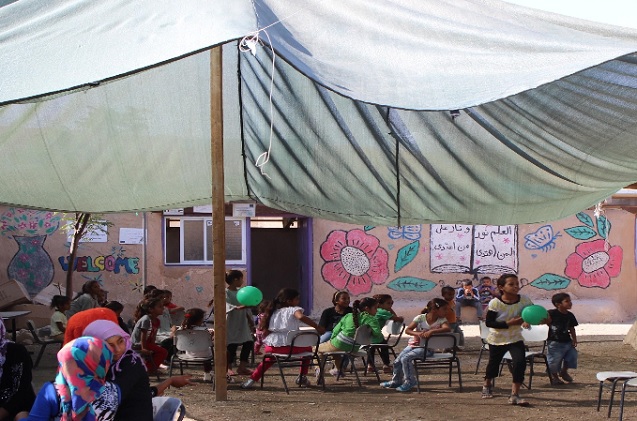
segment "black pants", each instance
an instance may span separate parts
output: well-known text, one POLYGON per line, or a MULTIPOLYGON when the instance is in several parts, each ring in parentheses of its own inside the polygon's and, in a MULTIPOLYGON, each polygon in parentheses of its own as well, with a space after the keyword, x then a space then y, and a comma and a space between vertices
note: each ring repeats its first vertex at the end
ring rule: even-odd
POLYGON ((486 370, 485 378, 490 379, 498 377, 500 365, 503 357, 507 351, 510 352, 512 361, 512 371, 513 383, 522 383, 524 380, 524 376, 526 368, 525 350, 524 341, 519 341, 514 343, 503 345, 495 345, 489 344, 489 361, 486 370))
POLYGON ((254 341, 248 341, 241 344, 227 344, 227 359, 228 367, 232 366, 236 358, 237 349, 240 345, 242 346, 239 358, 241 362, 249 362, 249 356, 253 349, 254 341))
MULTIPOLYGON (((386 346, 381 348, 377 348, 377 350, 382 361, 384 365, 389 366, 390 364, 389 350, 386 346)), ((375 354, 374 348, 370 348, 368 351, 368 358, 369 364, 371 364, 375 365, 374 362, 374 352, 375 354)), ((387 344, 387 340, 383 340, 383 341, 379 343, 386 344, 387 344)))

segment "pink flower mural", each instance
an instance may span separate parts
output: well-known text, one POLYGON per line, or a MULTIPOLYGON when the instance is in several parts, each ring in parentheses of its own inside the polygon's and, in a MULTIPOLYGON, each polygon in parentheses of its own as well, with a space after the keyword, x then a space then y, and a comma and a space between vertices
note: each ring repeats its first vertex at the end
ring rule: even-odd
POLYGON ((370 292, 373 284, 383 284, 389 276, 388 261, 388 254, 386 250, 380 247, 379 239, 359 229, 349 231, 335 230, 330 233, 320 249, 320 255, 325 262, 321 270, 323 278, 336 289, 346 289, 353 295, 365 294, 370 292))
POLYGON ((581 286, 590 288, 594 287, 607 288, 610 284, 611 278, 616 277, 620 274, 623 255, 623 250, 618 246, 612 246, 607 249, 605 239, 594 240, 596 241, 585 242, 580 244, 576 247, 575 252, 568 256, 566 262, 565 275, 571 278, 576 279, 581 286))

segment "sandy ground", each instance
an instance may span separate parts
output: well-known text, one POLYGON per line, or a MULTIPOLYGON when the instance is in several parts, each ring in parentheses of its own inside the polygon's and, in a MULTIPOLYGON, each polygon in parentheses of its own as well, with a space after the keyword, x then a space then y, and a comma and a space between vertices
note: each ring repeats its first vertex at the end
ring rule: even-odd
MULTIPOLYGON (((478 374, 474 374, 481 344, 477 325, 463 326, 467 340, 465 349, 460 353, 463 387, 460 391, 454 374, 452 387, 448 387, 444 372, 432 372, 421 376, 422 392, 401 393, 380 388, 375 376, 362 377, 363 388, 358 388, 352 375, 338 381, 331 377, 327 379, 327 391, 315 386, 302 389, 292 385, 290 395, 286 395, 276 368, 266 374, 264 389, 242 391, 238 385, 245 377, 238 376, 237 383, 228 385, 228 401, 216 402, 212 385, 201 380, 202 372, 195 368, 187 369, 194 377, 194 384, 181 389, 168 389, 167 395, 178 397, 186 404, 188 414, 186 420, 332 420, 336 418, 367 420, 474 420, 478 419, 501 420, 546 420, 605 419, 609 393, 604 393, 601 413, 596 411, 598 383, 594 375, 599 371, 616 370, 634 370, 636 350, 629 345, 624 345, 622 341, 631 324, 584 324, 577 328, 579 339, 579 368, 572 373, 576 381, 571 385, 551 386, 545 373, 535 373, 531 390, 522 389, 522 395, 533 404, 528 408, 514 407, 507 404, 510 385, 510 374, 505 372, 496 383, 495 399, 482 401, 480 394, 485 359, 478 374)), ((34 371, 34 386, 39 387, 44 381, 52 380, 55 370, 55 349, 48 349, 39 367, 34 371)), ((629 396, 624 420, 637 420, 637 397, 629 396)), ((296 373, 289 371, 288 384, 293 383, 296 373)), ((382 380, 388 380, 390 375, 381 375, 382 380)), ((614 409, 612 418, 616 418, 618 409, 614 409)))

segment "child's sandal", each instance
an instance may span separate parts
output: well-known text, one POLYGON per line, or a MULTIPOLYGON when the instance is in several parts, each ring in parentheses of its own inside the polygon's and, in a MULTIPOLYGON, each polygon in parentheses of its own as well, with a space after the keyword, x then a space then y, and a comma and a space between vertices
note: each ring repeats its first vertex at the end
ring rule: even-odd
POLYGON ((492 389, 492 387, 490 386, 483 386, 481 396, 482 399, 489 399, 493 398, 492 389))

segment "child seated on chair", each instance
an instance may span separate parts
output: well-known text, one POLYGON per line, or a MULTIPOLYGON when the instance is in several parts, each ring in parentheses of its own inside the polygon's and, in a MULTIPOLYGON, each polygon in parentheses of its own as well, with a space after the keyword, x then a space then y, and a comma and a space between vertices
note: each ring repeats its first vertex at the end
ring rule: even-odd
POLYGON ((149 373, 154 374, 168 356, 168 352, 162 347, 156 343, 156 335, 160 324, 159 317, 164 311, 163 302, 163 298, 152 298, 143 300, 139 303, 135 314, 137 321, 133 330, 132 337, 134 346, 139 349, 139 353, 145 357, 150 358, 146 363, 149 373))
POLYGON ((493 285, 491 277, 485 276, 480 279, 480 285, 478 286, 478 290, 480 302, 482 306, 482 315, 486 312, 488 305, 491 300, 499 295, 496 287, 493 285))
MULTIPOLYGON (((402 324, 405 318, 398 316, 392 308, 394 302, 390 294, 378 294, 372 297, 378 301, 378 309, 375 316, 378 321, 381 328, 390 320, 402 324)), ((389 348, 383 347, 378 349, 378 352, 383 363, 383 373, 391 373, 393 370, 390 365, 389 354, 389 348)), ((374 371, 374 352, 372 347, 368 353, 368 371, 374 371)), ((384 339, 380 343, 386 344, 388 340, 384 339)))
POLYGON ((461 319, 461 310, 463 306, 470 306, 475 308, 477 312, 477 316, 480 321, 483 317, 483 310, 478 289, 474 287, 470 279, 464 279, 462 282, 462 287, 457 289, 455 298, 456 304, 455 309, 457 318, 460 323, 461 319))
MULTIPOLYGON (((300 294, 296 289, 285 288, 280 290, 277 296, 265 310, 266 317, 261 321, 261 328, 264 332, 265 353, 289 353, 298 354, 312 351, 311 347, 295 347, 291 349, 291 344, 288 340, 288 333, 297 330, 304 325, 312 326, 321 335, 325 330, 311 319, 303 314, 303 309, 299 307, 300 299, 300 294)), ((243 389, 250 389, 274 363, 274 359, 264 359, 251 374, 249 379, 239 386, 243 389)), ((296 384, 303 386, 308 386, 309 382, 307 378, 310 362, 309 356, 303 363, 300 369, 300 373, 296 380, 296 384)))
POLYGON ((35 400, 35 395, 32 385, 32 361, 30 356, 25 347, 22 345, 11 342, 5 339, 6 332, 5 327, 0 318, 0 420, 7 420, 21 419, 27 416, 35 400))
POLYGON ((262 355, 261 349, 263 345, 264 335, 264 331, 261 326, 261 320, 265 319, 266 315, 266 309, 271 305, 271 301, 267 300, 263 300, 259 305, 257 311, 258 314, 255 318, 255 332, 254 351, 254 355, 262 355))
POLYGON ((70 307, 70 300, 67 296, 61 295, 54 295, 51 302, 50 306, 54 311, 51 317, 50 324, 50 338, 53 340, 59 340, 63 341, 67 323, 67 318, 65 313, 70 307))
MULTIPOLYGON (((214 335, 214 331, 203 326, 204 322, 205 314, 204 310, 199 308, 191 308, 186 311, 183 322, 182 323, 180 329, 185 330, 189 329, 194 330, 205 330, 209 332, 212 338, 214 335)), ((207 351, 186 351, 185 355, 193 357, 206 358, 212 358, 212 348, 207 351)), ((203 364, 204 373, 203 378, 204 381, 212 381, 212 370, 213 366, 211 361, 205 361, 203 364)))
MULTIPOLYGON (((326 352, 343 351, 351 351, 356 331, 360 326, 367 325, 371 328, 372 343, 379 343, 384 339, 376 315, 378 308, 378 303, 373 297, 366 297, 361 300, 354 301, 352 308, 352 313, 345 315, 333 329, 331 339, 319 345, 318 350, 319 355, 326 352)), ((343 376, 343 368, 341 359, 335 356, 335 368, 330 370, 330 374, 339 377, 343 376)), ((321 374, 317 367, 316 373, 318 382, 321 374)))
MULTIPOLYGON (((386 388, 394 388, 400 392, 406 392, 410 390, 417 384, 415 369, 412 362, 416 359, 421 359, 425 357, 425 348, 414 348, 420 345, 421 339, 425 339, 434 334, 441 333, 450 332, 451 330, 445 316, 447 311, 448 303, 443 299, 439 298, 435 298, 428 302, 420 315, 416 316, 410 324, 405 328, 405 333, 411 336, 408 345, 398 356, 394 362, 393 369, 393 375, 390 381, 381 383, 381 387, 386 388)), ((427 356, 433 355, 433 350, 427 349, 427 356)))
POLYGON ((443 299, 447 302, 445 318, 446 318, 449 325, 452 333, 456 334, 458 338, 458 347, 461 348, 464 346, 464 334, 462 330, 459 325, 459 322, 456 316, 455 307, 455 300, 454 300, 456 292, 454 288, 448 285, 441 288, 441 295, 443 299))
POLYGON ((576 349, 577 345, 577 340, 575 328, 578 324, 577 320, 573 313, 569 311, 572 307, 572 302, 569 294, 565 293, 558 293, 552 296, 552 303, 556 308, 548 311, 549 317, 547 321, 549 328, 549 332, 547 342, 547 361, 548 363, 553 385, 558 385, 566 383, 570 383, 574 380, 568 373, 569 368, 573 369, 577 368, 578 354, 576 349))

